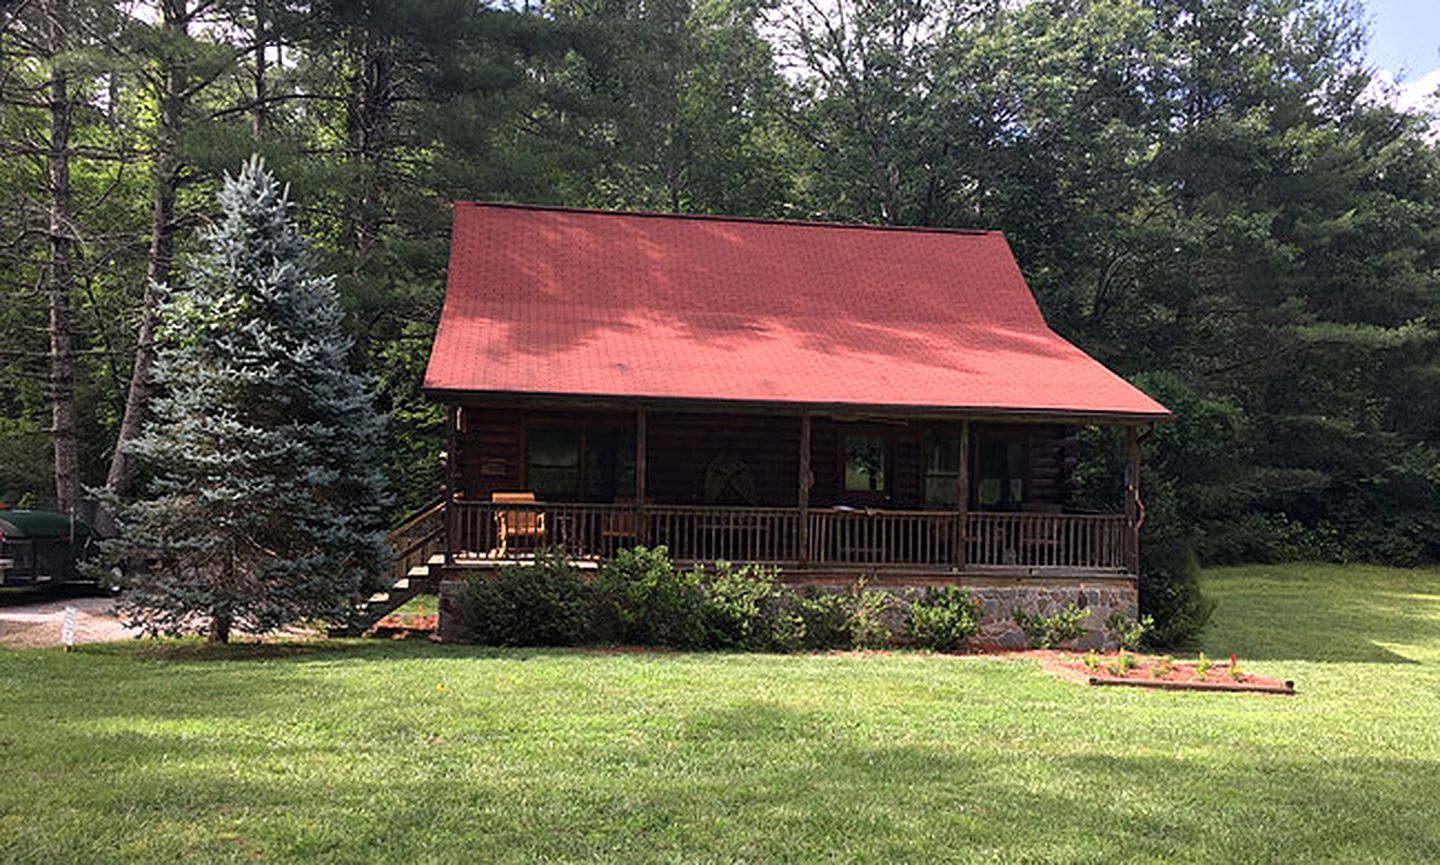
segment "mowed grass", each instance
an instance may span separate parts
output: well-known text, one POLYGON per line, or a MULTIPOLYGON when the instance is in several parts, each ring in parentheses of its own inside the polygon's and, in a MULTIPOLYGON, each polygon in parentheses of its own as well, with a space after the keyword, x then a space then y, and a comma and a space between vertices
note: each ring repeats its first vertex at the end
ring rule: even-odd
POLYGON ((1218 658, 1236 651, 1253 671, 1297 680, 1297 697, 1088 689, 1042 675, 1033 662, 919 655, 773 656, 479 650, 414 643, 348 642, 209 650, 195 644, 125 645, 0 653, 0 862, 439 862, 620 861, 652 862, 1207 861, 1425 862, 1440 859, 1440 572, 1288 565, 1214 570, 1206 578, 1220 605, 1204 648, 1218 658))

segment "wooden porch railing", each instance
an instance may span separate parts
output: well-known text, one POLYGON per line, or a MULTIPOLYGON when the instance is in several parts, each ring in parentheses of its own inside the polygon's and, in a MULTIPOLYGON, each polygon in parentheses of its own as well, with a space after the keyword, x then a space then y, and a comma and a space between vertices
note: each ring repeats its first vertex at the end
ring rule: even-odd
POLYGON ((978 567, 1008 566, 1134 573, 1129 554, 1129 538, 1134 530, 1122 514, 1062 514, 971 512, 967 518, 966 563, 978 567))
POLYGON ((524 557, 540 546, 558 547, 576 559, 605 560, 624 548, 642 544, 667 546, 674 560, 756 562, 783 566, 952 569, 1048 569, 1103 573, 1133 573, 1129 541, 1133 529, 1123 515, 1050 514, 973 512, 963 516, 952 511, 810 509, 803 548, 799 508, 730 507, 612 504, 461 502, 450 506, 452 554, 460 562, 524 557), (523 526, 525 530, 506 537, 507 526, 523 526))
POLYGON ((823 564, 881 566, 958 566, 962 564, 958 557, 960 515, 951 511, 897 511, 824 509, 810 511, 810 561, 823 564))

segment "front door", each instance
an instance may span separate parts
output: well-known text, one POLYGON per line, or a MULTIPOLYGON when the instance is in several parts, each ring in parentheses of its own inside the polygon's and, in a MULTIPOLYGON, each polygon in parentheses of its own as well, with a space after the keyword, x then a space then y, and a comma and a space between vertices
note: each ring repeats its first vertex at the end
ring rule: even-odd
POLYGON ((839 437, 839 462, 840 474, 837 485, 840 503, 856 506, 880 507, 890 501, 892 492, 892 436, 890 431, 882 427, 854 425, 843 428, 839 437))

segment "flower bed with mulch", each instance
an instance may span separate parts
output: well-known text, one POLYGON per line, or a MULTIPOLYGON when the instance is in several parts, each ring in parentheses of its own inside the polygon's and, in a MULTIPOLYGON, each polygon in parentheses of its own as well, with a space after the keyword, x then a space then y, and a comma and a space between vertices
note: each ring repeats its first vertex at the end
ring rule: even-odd
POLYGON ((419 637, 429 637, 433 635, 438 625, 438 614, 426 614, 422 613, 418 614, 390 614, 380 619, 372 628, 371 632, 374 636, 394 638, 419 637))
POLYGON ((1244 672, 1232 658, 1229 664, 1222 662, 1211 663, 1203 676, 1197 663, 1166 663, 1160 658, 1131 655, 1133 665, 1128 668, 1120 662, 1120 655, 1107 654, 1099 656, 1061 656, 1041 660, 1042 669, 1059 678, 1094 686, 1123 686, 1170 690, 1226 691, 1269 693, 1292 695, 1296 692, 1293 682, 1244 672))

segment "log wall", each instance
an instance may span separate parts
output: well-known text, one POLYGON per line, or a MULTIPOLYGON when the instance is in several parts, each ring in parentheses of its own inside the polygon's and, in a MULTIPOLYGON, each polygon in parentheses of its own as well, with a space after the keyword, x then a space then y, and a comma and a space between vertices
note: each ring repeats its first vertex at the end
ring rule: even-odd
MULTIPOLYGON (((648 414, 648 460, 647 497, 660 504, 715 504, 787 507, 797 504, 798 489, 800 418, 787 416, 654 412, 648 414), (718 500, 707 500, 707 477, 741 475, 718 500)), ((847 422, 816 415, 811 434, 812 507, 849 504, 916 509, 924 504, 925 437, 937 428, 954 436, 959 422, 847 422), (881 434, 890 440, 891 461, 887 469, 887 494, 878 501, 847 501, 842 478, 844 433, 881 434)), ((464 409, 456 433, 456 453, 451 455, 457 490, 467 499, 488 500, 492 492, 525 490, 525 443, 526 429, 533 425, 634 427, 634 413, 579 411, 519 411, 471 406, 464 409)), ((981 441, 993 438, 1026 440, 1030 459, 1026 493, 1030 504, 1056 507, 1066 501, 1073 458, 1073 429, 1053 424, 1005 425, 972 423, 972 460, 981 441)))

